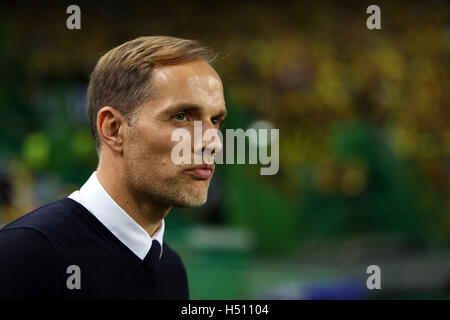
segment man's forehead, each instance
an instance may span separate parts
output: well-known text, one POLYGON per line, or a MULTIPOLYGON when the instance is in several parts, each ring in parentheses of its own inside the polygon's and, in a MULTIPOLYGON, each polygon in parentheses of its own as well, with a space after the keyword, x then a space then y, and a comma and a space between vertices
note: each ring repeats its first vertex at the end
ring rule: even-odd
POLYGON ((171 66, 164 66, 155 68, 152 80, 156 94, 155 100, 170 100, 171 105, 189 101, 194 104, 219 107, 225 104, 223 93, 222 81, 213 68, 206 63, 201 61, 171 66))
POLYGON ((160 66, 157 67, 153 70, 152 79, 153 84, 160 87, 169 87, 178 85, 183 87, 188 86, 201 86, 205 89, 216 90, 222 90, 222 83, 218 74, 206 61, 195 61, 176 65, 160 66))

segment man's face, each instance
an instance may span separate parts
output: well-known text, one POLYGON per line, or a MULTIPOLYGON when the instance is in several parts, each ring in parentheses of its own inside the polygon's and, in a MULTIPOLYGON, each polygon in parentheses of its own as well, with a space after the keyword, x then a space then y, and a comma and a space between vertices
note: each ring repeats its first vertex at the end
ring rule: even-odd
MULTIPOLYGON (((156 91, 156 96, 144 104, 140 109, 131 127, 124 142, 124 157, 127 183, 135 195, 148 199, 159 204, 177 207, 194 207, 202 205, 206 202, 208 189, 212 174, 208 176, 204 170, 195 169, 202 165, 194 164, 194 153, 201 154, 200 146, 205 149, 212 141, 199 142, 203 137, 195 137, 198 143, 194 143, 194 121, 202 121, 202 130, 213 129, 217 130, 226 113, 222 83, 217 73, 207 62, 201 60, 173 66, 163 66, 154 68, 151 81, 156 91), (172 149, 178 142, 171 140, 172 132, 178 128, 183 128, 189 131, 191 135, 191 164, 184 164, 176 165, 171 158, 172 149)), ((217 153, 222 146, 218 136, 214 136, 217 153)))

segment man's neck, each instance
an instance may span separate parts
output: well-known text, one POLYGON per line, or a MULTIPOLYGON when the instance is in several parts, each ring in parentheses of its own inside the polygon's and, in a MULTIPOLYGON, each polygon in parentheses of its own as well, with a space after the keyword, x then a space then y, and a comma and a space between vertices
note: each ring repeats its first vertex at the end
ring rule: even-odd
POLYGON ((153 237, 160 227, 163 218, 167 215, 171 207, 159 206, 139 198, 130 191, 127 187, 124 179, 120 175, 120 170, 114 170, 114 168, 109 168, 113 170, 109 170, 100 164, 97 169, 97 177, 101 185, 116 203, 152 237, 153 237))

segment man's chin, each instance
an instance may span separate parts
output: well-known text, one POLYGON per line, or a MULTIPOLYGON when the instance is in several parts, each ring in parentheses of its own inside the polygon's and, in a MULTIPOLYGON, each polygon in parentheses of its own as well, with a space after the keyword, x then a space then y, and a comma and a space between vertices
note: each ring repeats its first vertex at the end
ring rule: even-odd
POLYGON ((185 199, 177 201, 174 202, 173 207, 178 208, 197 208, 203 206, 206 202, 207 201, 205 197, 205 199, 198 200, 200 199, 185 199))
POLYGON ((207 190, 205 191, 204 189, 200 190, 196 188, 195 189, 185 190, 179 194, 177 198, 174 202, 174 207, 181 208, 195 208, 203 206, 206 203, 207 199, 207 190))

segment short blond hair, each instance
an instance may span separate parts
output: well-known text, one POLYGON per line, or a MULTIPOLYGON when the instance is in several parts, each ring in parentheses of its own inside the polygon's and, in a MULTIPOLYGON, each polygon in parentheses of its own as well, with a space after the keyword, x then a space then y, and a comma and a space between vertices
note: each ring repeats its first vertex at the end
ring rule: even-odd
POLYGON ((175 65, 197 60, 204 60, 210 63, 216 58, 211 49, 203 46, 197 41, 165 36, 148 36, 138 38, 127 42, 105 53, 99 60, 90 78, 87 95, 87 112, 89 117, 91 132, 95 140, 98 152, 102 146, 96 127, 98 111, 105 106, 110 106, 116 109, 130 121, 135 113, 142 104, 152 97, 155 92, 151 84, 151 74, 155 66, 166 65, 175 65))

